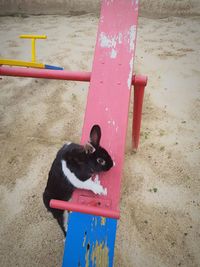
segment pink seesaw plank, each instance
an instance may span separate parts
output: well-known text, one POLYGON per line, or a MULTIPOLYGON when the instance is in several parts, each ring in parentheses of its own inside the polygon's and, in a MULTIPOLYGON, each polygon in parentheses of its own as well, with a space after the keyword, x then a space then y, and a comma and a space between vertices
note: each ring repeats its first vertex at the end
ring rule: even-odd
MULTIPOLYGON (((89 191, 83 190, 76 190, 73 195, 72 202, 84 206, 83 212, 87 212, 87 208, 96 207, 97 211, 92 214, 103 215, 106 213, 101 211, 108 210, 107 217, 112 217, 119 218, 119 212, 120 190, 124 156, 129 107, 133 69, 136 39, 138 8, 138 0, 103 0, 102 5, 98 31, 91 78, 88 95, 83 129, 81 143, 88 141, 90 130, 94 124, 99 124, 102 131, 101 145, 107 149, 111 155, 114 161, 114 167, 108 172, 100 175, 101 184, 106 187, 108 193, 105 197, 96 195, 89 191)), ((67 202, 67 208, 70 209, 70 202, 67 202)))

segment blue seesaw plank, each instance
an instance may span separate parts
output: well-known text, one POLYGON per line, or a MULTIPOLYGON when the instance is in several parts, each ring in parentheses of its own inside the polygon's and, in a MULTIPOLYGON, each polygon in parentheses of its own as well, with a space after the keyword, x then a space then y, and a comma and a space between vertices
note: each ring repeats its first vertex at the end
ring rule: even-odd
POLYGON ((117 223, 117 219, 111 219, 98 216, 89 215, 75 212, 72 212, 69 217, 68 227, 66 240, 65 245, 63 261, 63 267, 102 267, 109 267, 113 266, 114 250, 117 223))

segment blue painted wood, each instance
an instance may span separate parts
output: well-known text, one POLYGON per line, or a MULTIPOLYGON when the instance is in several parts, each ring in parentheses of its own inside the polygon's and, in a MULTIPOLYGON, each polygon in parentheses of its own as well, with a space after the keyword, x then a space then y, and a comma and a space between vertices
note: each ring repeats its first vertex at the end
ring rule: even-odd
POLYGON ((114 251, 117 223, 116 219, 103 218, 103 217, 85 214, 74 212, 69 214, 67 235, 65 245, 63 261, 63 267, 98 267, 100 266, 105 267, 109 267, 113 266, 114 251))
POLYGON ((47 69, 58 70, 63 70, 63 68, 61 67, 54 66, 45 64, 44 66, 46 70, 47 69))

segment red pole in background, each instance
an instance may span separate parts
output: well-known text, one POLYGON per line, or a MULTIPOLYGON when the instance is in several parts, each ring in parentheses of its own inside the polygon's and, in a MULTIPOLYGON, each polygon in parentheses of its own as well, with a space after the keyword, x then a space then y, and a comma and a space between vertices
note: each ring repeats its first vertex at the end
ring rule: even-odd
POLYGON ((0 66, 0 75, 9 76, 21 77, 38 78, 53 79, 64 80, 83 81, 90 81, 91 73, 92 72, 84 72, 59 70, 41 69, 32 68, 14 67, 8 67, 0 66))
MULTIPOLYGON (((91 72, 79 71, 73 71, 59 70, 41 69, 22 67, 10 67, 0 66, 0 75, 5 76, 23 77, 32 78, 37 78, 52 79, 65 80, 78 81, 82 81, 89 82, 91 78, 91 72)), ((132 83, 133 85, 135 79, 133 75, 132 79, 132 83)))
MULTIPOLYGON (((85 81, 89 82, 91 77, 91 72, 84 72, 59 70, 39 69, 32 68, 12 67, 8 67, 0 66, 0 75, 20 77, 40 78, 53 79, 66 80, 81 81, 85 81)), ((137 150, 139 144, 140 132, 141 122, 142 110, 144 91, 144 89, 147 83, 147 77, 140 75, 133 75, 132 79, 132 83, 134 86, 134 100, 133 113, 132 136, 132 146, 134 150, 137 150)))
POLYGON ((145 87, 147 83, 147 77, 145 76, 137 75, 135 76, 134 77, 134 83, 133 81, 134 87, 134 95, 133 114, 132 133, 132 146, 135 151, 137 150, 139 144, 140 134, 141 123, 142 111, 143 100, 144 92, 145 87))

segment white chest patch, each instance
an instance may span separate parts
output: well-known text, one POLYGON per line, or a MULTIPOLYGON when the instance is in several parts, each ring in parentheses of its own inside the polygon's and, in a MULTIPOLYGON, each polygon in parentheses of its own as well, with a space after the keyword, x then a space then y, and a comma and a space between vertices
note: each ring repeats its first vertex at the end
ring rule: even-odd
POLYGON ((101 185, 99 180, 97 179, 96 178, 93 182, 92 178, 87 179, 89 180, 83 181, 79 180, 75 175, 73 172, 71 172, 69 168, 68 168, 65 160, 61 160, 62 168, 62 170, 67 180, 75 187, 80 189, 84 189, 93 191, 95 194, 106 195, 107 195, 107 191, 106 187, 105 190, 102 185, 101 185))

